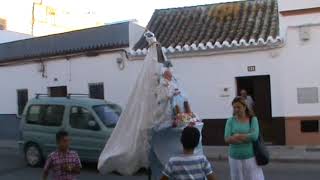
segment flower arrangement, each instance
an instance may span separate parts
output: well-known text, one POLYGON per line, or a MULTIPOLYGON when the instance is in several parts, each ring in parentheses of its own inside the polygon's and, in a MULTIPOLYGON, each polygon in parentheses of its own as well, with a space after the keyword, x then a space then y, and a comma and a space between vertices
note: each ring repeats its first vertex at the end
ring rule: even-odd
POLYGON ((191 125, 192 126, 196 124, 196 122, 200 122, 193 113, 179 113, 175 116, 172 127, 179 127, 187 125, 191 125))

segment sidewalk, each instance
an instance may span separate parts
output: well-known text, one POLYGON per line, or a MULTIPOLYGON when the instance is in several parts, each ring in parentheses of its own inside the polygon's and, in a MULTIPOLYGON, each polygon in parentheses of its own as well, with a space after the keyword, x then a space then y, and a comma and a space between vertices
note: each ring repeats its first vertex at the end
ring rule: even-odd
POLYGON ((0 140, 0 149, 7 149, 18 150, 18 142, 13 140, 0 140))
MULTIPOLYGON (((271 158, 271 161, 284 162, 305 162, 320 163, 320 146, 311 146, 313 147, 305 146, 268 146, 271 158)), ((204 152, 209 159, 214 160, 227 160, 228 158, 228 147, 226 146, 204 146, 204 152)))

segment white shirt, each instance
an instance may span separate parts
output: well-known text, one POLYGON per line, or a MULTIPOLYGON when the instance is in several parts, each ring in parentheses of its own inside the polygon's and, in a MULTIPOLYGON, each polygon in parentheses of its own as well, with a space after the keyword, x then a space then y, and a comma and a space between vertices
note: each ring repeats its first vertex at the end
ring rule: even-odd
POLYGON ((245 100, 249 109, 252 110, 253 110, 254 104, 254 102, 251 96, 246 96, 245 100))

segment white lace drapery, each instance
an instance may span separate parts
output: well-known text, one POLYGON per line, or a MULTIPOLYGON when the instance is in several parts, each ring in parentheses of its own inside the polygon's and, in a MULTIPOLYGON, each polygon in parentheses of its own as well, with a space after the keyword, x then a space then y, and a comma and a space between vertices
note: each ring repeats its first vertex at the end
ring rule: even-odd
POLYGON ((155 39, 148 39, 152 41, 146 57, 143 63, 142 69, 138 76, 136 83, 126 105, 114 130, 99 158, 98 169, 103 174, 116 171, 124 175, 131 175, 141 168, 149 166, 148 156, 150 148, 149 141, 151 137, 149 133, 155 122, 155 117, 156 111, 160 110, 156 99, 155 91, 159 83, 159 76, 162 64, 158 63, 156 41, 155 39))

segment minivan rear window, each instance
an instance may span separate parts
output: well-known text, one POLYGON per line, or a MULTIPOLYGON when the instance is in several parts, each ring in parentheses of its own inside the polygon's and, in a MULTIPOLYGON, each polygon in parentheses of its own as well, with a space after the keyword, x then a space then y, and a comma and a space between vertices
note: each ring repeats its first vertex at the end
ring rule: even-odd
POLYGON ((65 108, 63 105, 33 105, 29 107, 26 117, 26 122, 29 124, 34 124, 48 126, 61 126, 63 118, 63 116, 65 108))

